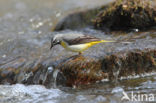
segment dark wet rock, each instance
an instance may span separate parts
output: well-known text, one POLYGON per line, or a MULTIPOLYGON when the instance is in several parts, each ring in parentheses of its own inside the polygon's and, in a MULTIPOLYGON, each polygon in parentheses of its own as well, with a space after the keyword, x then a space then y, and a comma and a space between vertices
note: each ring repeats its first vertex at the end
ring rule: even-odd
POLYGON ((58 67, 66 78, 66 85, 70 86, 84 84, 94 83, 97 81, 105 79, 110 79, 108 80, 114 81, 121 78, 121 77, 125 77, 139 75, 156 71, 156 50, 150 50, 146 49, 148 50, 141 50, 125 51, 120 53, 116 53, 112 55, 104 57, 103 59, 95 59, 87 57, 79 56, 75 58, 67 60, 68 61, 64 62, 58 66, 58 67))
POLYGON ((86 27, 93 27, 93 22, 91 22, 91 19, 94 18, 95 18, 95 17, 98 12, 98 10, 90 10, 86 11, 83 11, 71 14, 64 18, 55 26, 54 31, 58 31, 66 29, 72 29, 72 30, 76 29, 80 29, 86 27))
POLYGON ((118 0, 108 5, 106 5, 93 9, 75 13, 69 15, 59 22, 54 29, 56 31, 67 29, 78 29, 86 27, 89 27, 98 29, 106 31, 107 30, 129 30, 137 28, 138 29, 146 29, 151 27, 156 26, 156 1, 154 0, 118 0))
POLYGON ((102 70, 104 70, 104 71, 109 73, 109 78, 112 80, 116 79, 114 78, 126 77, 130 75, 138 75, 146 73, 154 72, 156 69, 156 59, 155 61, 156 54, 156 50, 144 49, 146 50, 135 50, 124 53, 121 52, 121 53, 114 54, 105 58, 103 61, 102 65, 102 70))
POLYGON ((154 26, 156 25, 156 1, 154 0, 117 0, 116 2, 111 4, 108 8, 100 12, 94 21, 95 27, 99 29, 109 28, 114 30, 115 29, 124 29, 135 28, 144 29, 149 27, 154 26))
POLYGON ((66 85, 69 86, 77 85, 82 84, 86 84, 100 80, 104 79, 102 78, 107 78, 107 73, 104 73, 101 68, 102 66, 102 61, 97 59, 96 61, 96 59, 82 56, 76 56, 78 57, 74 57, 70 59, 65 62, 61 63, 57 68, 63 73, 64 77, 66 77, 66 85))

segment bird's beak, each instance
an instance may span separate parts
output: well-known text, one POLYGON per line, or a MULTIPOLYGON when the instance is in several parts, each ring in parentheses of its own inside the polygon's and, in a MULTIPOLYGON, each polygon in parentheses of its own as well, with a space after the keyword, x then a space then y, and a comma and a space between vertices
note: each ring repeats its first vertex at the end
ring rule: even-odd
POLYGON ((50 50, 56 45, 61 44, 58 42, 51 42, 50 50))
POLYGON ((54 45, 55 44, 51 43, 50 50, 51 50, 54 45))

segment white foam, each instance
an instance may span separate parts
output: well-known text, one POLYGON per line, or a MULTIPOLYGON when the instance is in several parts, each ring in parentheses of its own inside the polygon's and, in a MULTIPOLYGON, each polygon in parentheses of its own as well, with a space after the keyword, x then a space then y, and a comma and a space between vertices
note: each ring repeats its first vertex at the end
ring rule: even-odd
POLYGON ((36 103, 40 102, 48 100, 47 101, 51 100, 50 101, 50 103, 55 103, 59 101, 60 97, 63 98, 69 94, 65 93, 62 91, 58 89, 47 89, 43 86, 39 85, 32 85, 26 86, 22 84, 16 84, 14 85, 10 85, 12 86, 6 85, 0 85, 0 92, 1 90, 0 94, 1 98, 0 102, 9 102, 9 97, 10 99, 14 98, 13 101, 13 102, 20 103, 27 103, 31 102, 36 103))

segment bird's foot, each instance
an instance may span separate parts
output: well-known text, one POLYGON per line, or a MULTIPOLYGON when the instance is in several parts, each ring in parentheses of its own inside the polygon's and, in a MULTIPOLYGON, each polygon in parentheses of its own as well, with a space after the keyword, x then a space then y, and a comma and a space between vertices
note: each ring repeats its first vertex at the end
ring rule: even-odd
POLYGON ((82 56, 82 52, 78 52, 80 53, 77 55, 76 55, 69 57, 73 60, 74 60, 82 56))
POLYGON ((83 54, 81 53, 83 52, 79 52, 79 55, 83 54))

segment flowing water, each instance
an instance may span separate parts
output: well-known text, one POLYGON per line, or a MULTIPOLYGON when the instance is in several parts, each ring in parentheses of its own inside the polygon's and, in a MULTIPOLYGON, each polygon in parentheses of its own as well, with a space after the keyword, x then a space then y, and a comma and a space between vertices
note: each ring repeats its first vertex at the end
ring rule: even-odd
MULTIPOLYGON (((51 34, 60 33, 58 32, 51 33, 52 29, 58 21, 68 14, 73 12, 95 7, 109 2, 113 0, 100 0, 96 1, 90 0, 78 0, 80 1, 74 0, 0 0, 0 57, 1 65, 6 59, 10 58, 12 60, 13 57, 22 56, 28 57, 30 61, 33 58, 47 57, 45 56, 53 54, 47 49, 51 45, 49 44, 50 40, 51 34)), ((136 100, 138 101, 142 99, 141 96, 142 94, 147 95, 147 101, 149 101, 150 94, 154 94, 156 99, 156 77, 153 75, 149 75, 149 76, 127 80, 123 80, 116 82, 118 83, 113 83, 109 81, 98 82, 93 85, 88 85, 77 87, 78 88, 72 87, 73 88, 65 87, 61 87, 57 88, 54 84, 54 87, 48 89, 41 85, 28 85, 18 84, 10 85, 6 84, 4 85, 0 85, 0 103, 122 103, 120 102, 127 103, 131 103, 136 100), (124 94, 122 93, 127 93, 131 101, 121 100, 124 94), (135 99, 131 98, 133 93, 136 97, 135 99)), ((102 32, 86 28, 82 31, 88 32, 92 34, 99 34, 102 32)), ((61 57, 63 52, 58 52, 54 51, 53 56, 57 56, 61 57)), ((104 38, 110 39, 114 37, 107 35, 103 35, 103 39, 104 38)), ((74 33, 78 31, 69 31, 74 33)), ((59 47, 60 51, 63 49, 59 47)), ((89 53, 89 55, 95 55, 90 53, 89 53)), ((69 32, 68 30, 63 32, 69 32)), ((55 59, 60 59, 59 57, 55 59)), ((67 55, 71 55, 70 53, 67 55)), ((148 42, 148 36, 147 39, 148 42)), ((142 46, 142 44, 139 45, 142 46)))
MULTIPOLYGON (((22 84, 8 85, 0 85, 0 103, 136 103, 132 101, 137 101, 142 100, 141 95, 146 95, 147 97, 147 102, 151 100, 149 100, 150 95, 155 95, 156 93, 156 78, 154 77, 145 77, 147 78, 142 78, 130 80, 129 81, 127 80, 120 82, 116 84, 108 82, 85 86, 77 88, 67 88, 63 87, 58 89, 56 88, 47 89, 43 86, 39 85, 29 85, 27 86, 22 84), (125 100, 122 101, 121 99, 123 96, 123 92, 128 94, 131 101, 127 101, 125 100), (132 92, 136 99, 132 99, 132 92)), ((139 102, 142 103, 146 103, 146 98, 142 98, 144 102, 139 102)), ((152 101, 155 101, 153 97, 152 101)))

